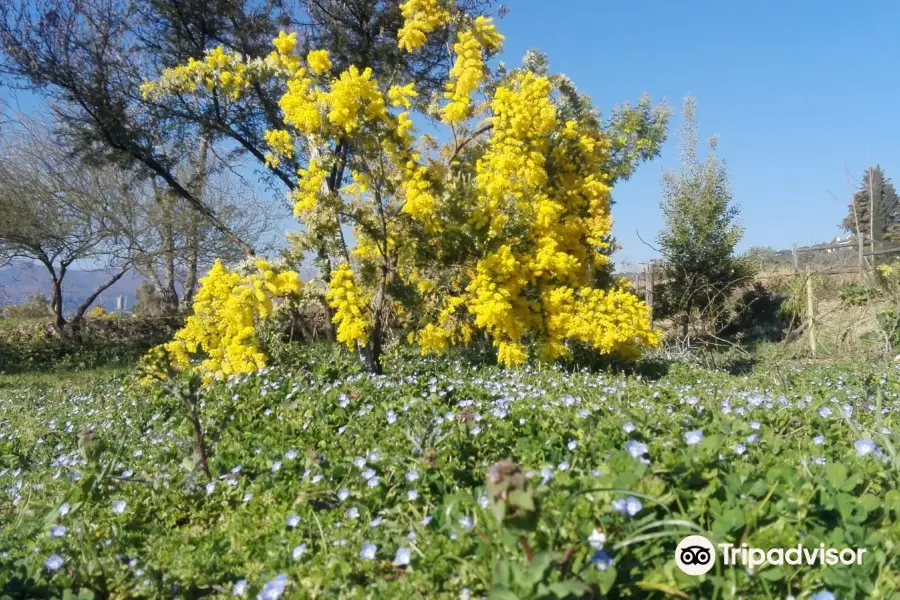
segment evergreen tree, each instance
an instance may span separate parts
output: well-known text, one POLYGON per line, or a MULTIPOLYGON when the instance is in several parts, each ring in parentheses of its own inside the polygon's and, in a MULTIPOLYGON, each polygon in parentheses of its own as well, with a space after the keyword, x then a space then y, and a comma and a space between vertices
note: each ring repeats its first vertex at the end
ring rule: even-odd
POLYGON ((681 136, 681 170, 664 173, 662 207, 666 227, 657 238, 664 256, 663 269, 667 292, 674 309, 683 316, 683 334, 687 337, 690 314, 699 309, 701 316, 718 318, 730 292, 752 272, 749 262, 735 256, 735 247, 743 233, 737 221, 739 209, 733 202, 725 165, 715 153, 716 138, 710 139, 708 155, 703 160, 698 156, 694 98, 689 97, 684 100, 681 136))
POLYGON ((866 240, 872 240, 871 232, 874 228, 874 240, 879 241, 900 241, 900 199, 893 185, 879 166, 866 170, 859 189, 854 195, 848 207, 848 214, 841 224, 844 230, 857 235, 857 221, 858 229, 866 240), (870 209, 873 205, 871 199, 874 195, 874 213, 870 214, 870 209))

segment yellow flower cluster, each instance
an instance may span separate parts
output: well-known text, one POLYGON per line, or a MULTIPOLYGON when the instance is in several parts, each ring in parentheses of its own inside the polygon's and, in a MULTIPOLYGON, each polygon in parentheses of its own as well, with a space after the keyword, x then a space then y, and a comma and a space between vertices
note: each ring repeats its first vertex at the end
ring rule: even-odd
POLYGON ((217 88, 225 98, 233 101, 238 99, 250 84, 248 70, 243 58, 239 53, 227 51, 220 46, 209 51, 203 60, 189 59, 187 64, 165 69, 158 80, 144 82, 139 89, 145 99, 156 99, 169 94, 190 94, 200 91, 211 92, 217 88))
POLYGON ((220 261, 216 261, 206 277, 201 279, 193 309, 183 328, 176 333, 173 340, 164 346, 176 367, 183 370, 191 368, 193 359, 202 359, 199 367, 206 380, 238 373, 251 372, 265 366, 265 357, 260 349, 255 330, 258 320, 268 318, 273 312, 273 299, 285 297, 299 292, 301 285, 298 273, 289 270, 275 271, 267 261, 261 260, 255 263, 256 272, 246 277, 224 267, 220 261))
POLYGON ((388 97, 392 106, 397 107, 402 107, 408 110, 412 105, 411 98, 415 98, 419 95, 415 90, 415 83, 411 83, 404 86, 392 86, 388 92, 388 97))
POLYGON ((279 106, 282 111, 285 123, 295 128, 303 134, 308 135, 314 133, 322 126, 322 116, 317 101, 315 92, 311 89, 312 81, 307 75, 305 69, 300 68, 287 80, 287 90, 279 100, 279 106))
POLYGON ((277 167, 280 163, 281 156, 292 158, 294 151, 294 146, 292 136, 288 131, 282 130, 269 130, 264 133, 264 138, 267 144, 273 151, 266 154, 266 164, 272 167, 277 167))
POLYGON ((307 169, 300 169, 298 173, 299 177, 297 185, 291 193, 291 196, 294 201, 294 215, 299 218, 305 213, 313 210, 316 206, 324 185, 328 172, 323 168, 319 164, 315 159, 311 159, 307 169))
POLYGON ((442 120, 448 124, 455 124, 467 119, 472 95, 477 90, 486 73, 483 52, 496 50, 502 44, 503 36, 498 33, 491 19, 480 15, 475 21, 471 29, 459 33, 453 48, 456 58, 450 73, 451 78, 444 95, 449 101, 442 111, 442 120))
POLYGON ((372 78, 372 69, 368 67, 361 72, 356 66, 351 65, 348 70, 342 73, 339 79, 333 82, 330 91, 323 95, 323 101, 329 107, 328 120, 346 133, 350 134, 360 129, 364 119, 379 121, 387 118, 387 110, 383 96, 378 87, 377 81, 372 78))
POLYGON ((497 88, 491 106, 492 135, 476 166, 476 198, 469 224, 487 240, 499 240, 476 263, 463 293, 443 301, 456 313, 450 322, 442 312, 416 336, 424 352, 442 352, 455 340, 468 313, 474 327, 488 332, 497 350, 499 362, 513 366, 527 360, 529 344, 537 346, 544 358, 554 359, 569 353, 568 340, 587 344, 599 352, 633 356, 641 346, 657 345, 660 336, 651 330, 647 306, 623 287, 605 290, 590 287, 592 268, 604 265, 609 259, 602 251, 612 223, 609 214, 609 186, 604 183, 603 165, 609 145, 597 129, 575 122, 560 123, 551 96, 553 90, 549 79, 528 72, 518 75, 511 85, 497 88))
POLYGON ((320 75, 330 71, 332 64, 327 50, 313 50, 308 53, 307 58, 307 63, 313 72, 320 75))
POLYGON ((398 46, 408 52, 413 52, 422 48, 427 41, 427 35, 432 31, 450 22, 450 12, 441 7, 439 0, 408 0, 401 5, 401 12, 404 22, 398 33, 398 46))
POLYGON ((337 340, 352 350, 357 343, 364 345, 368 342, 368 321, 366 315, 367 299, 356 283, 352 269, 347 263, 343 263, 333 271, 326 299, 331 307, 335 310, 333 321, 337 326, 337 340))
POLYGON ((289 55, 293 53, 296 47, 297 41, 297 35, 295 31, 289 34, 283 31, 280 31, 278 37, 273 41, 273 45, 278 53, 282 55, 289 55))

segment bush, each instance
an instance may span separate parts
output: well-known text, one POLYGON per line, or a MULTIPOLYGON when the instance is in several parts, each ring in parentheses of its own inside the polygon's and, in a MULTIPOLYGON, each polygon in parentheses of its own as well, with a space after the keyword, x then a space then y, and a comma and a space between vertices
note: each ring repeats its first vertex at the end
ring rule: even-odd
POLYGON ((10 374, 54 370, 82 370, 107 365, 126 365, 134 363, 150 348, 169 339, 182 323, 181 316, 166 318, 105 318, 89 319, 84 322, 80 344, 72 344, 59 339, 46 322, 39 320, 4 322, 0 320, 0 373, 10 374))
POLYGON ((877 299, 881 296, 881 292, 878 288, 872 287, 859 283, 851 283, 845 285, 840 288, 839 295, 842 303, 852 306, 862 306, 873 300, 877 299))
POLYGON ((39 294, 35 294, 30 296, 20 304, 7 306, 2 312, 2 316, 9 319, 45 319, 52 313, 49 300, 46 296, 39 294))

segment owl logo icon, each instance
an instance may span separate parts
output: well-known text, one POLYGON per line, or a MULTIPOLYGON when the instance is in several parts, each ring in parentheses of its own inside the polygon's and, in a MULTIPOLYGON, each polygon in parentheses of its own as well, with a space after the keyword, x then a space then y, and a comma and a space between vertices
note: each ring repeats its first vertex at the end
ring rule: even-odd
POLYGON ((704 574, 711 570, 715 564, 715 547, 706 537, 698 535, 693 535, 683 538, 676 548, 675 559, 677 565, 685 574, 696 576, 704 574))

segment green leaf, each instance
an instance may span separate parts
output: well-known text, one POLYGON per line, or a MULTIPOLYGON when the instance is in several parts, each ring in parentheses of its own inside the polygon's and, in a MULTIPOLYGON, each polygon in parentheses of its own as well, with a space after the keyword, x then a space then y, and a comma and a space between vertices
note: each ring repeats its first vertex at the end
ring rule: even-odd
POLYGON ((571 596, 581 597, 588 593, 590 589, 588 586, 581 582, 573 579, 554 583, 547 587, 548 592, 557 598, 564 598, 571 596))
POLYGON ((836 488, 839 488, 847 478, 847 469, 843 464, 837 463, 828 464, 825 469, 826 476, 830 484, 836 488))
POLYGON ((501 559, 495 564, 493 574, 493 581, 494 585, 509 588, 512 580, 512 576, 510 563, 505 559, 501 559))
POLYGON ((510 505, 515 506, 526 511, 531 511, 535 509, 533 493, 530 489, 528 490, 514 490, 509 493, 508 499, 510 505))
POLYGON ((548 571, 552 564, 554 556, 551 552, 538 552, 533 558, 529 565, 522 582, 527 588, 531 589, 545 578, 548 571))
POLYGON ((514 593, 508 589, 502 588, 492 588, 489 592, 488 596, 489 600, 519 600, 519 596, 514 593))

